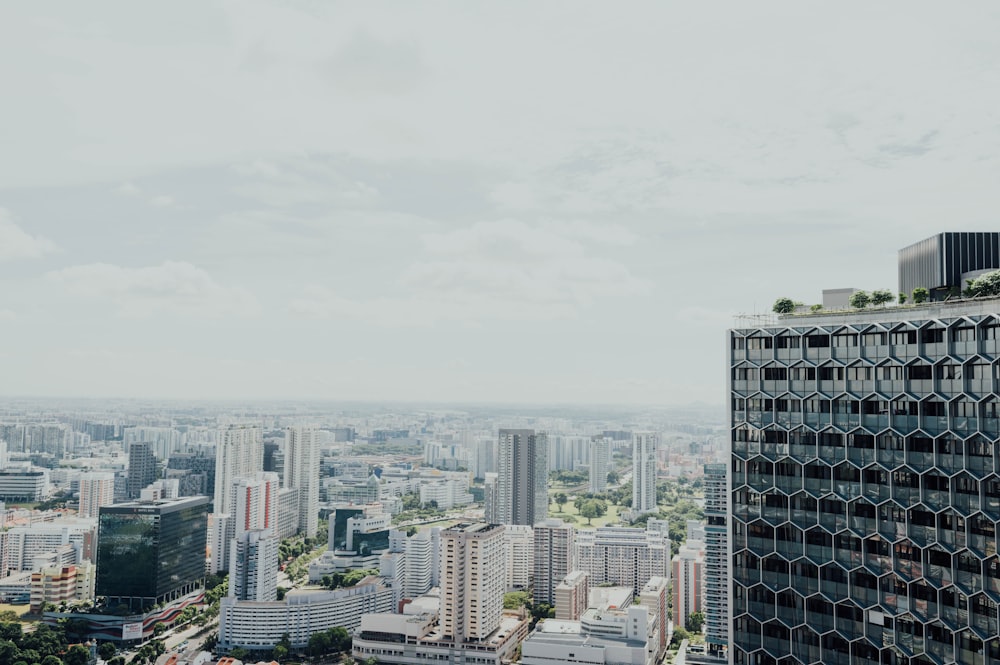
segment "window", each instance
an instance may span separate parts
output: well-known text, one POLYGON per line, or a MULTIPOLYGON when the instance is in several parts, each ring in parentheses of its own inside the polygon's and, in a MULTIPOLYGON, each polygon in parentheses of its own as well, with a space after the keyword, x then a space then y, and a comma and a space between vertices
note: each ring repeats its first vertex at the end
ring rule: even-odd
POLYGON ((960 327, 952 329, 952 340, 955 342, 971 342, 975 341, 975 327, 960 327))
POLYGON ((848 380, 857 381, 866 380, 870 380, 872 368, 863 366, 847 367, 847 376, 848 380))
POLYGON ((772 348, 773 340, 771 337, 752 337, 747 339, 747 348, 751 350, 755 350, 768 349, 772 348))
POLYGON ((795 367, 790 369, 790 378, 794 381, 804 381, 802 380, 813 381, 816 377, 816 371, 814 367, 795 367))
POLYGON ((800 348, 800 338, 796 336, 782 335, 776 338, 775 343, 777 349, 800 348))
POLYGON ((940 365, 935 368, 935 372, 939 380, 956 380, 962 378, 962 369, 961 365, 949 364, 944 365, 940 365))
POLYGON ((892 333, 891 338, 892 344, 897 345, 916 344, 916 331, 910 331, 897 331, 892 333))
POLYGON ((930 329, 925 329, 921 331, 921 341, 924 343, 939 343, 944 341, 944 329, 932 328, 930 329))
POLYGON ((786 380, 787 378, 787 369, 782 367, 768 367, 763 370, 765 381, 786 380))
POLYGON ((807 347, 812 348, 825 348, 830 346, 830 336, 825 334, 815 334, 806 336, 807 347))
POLYGON ((920 365, 911 365, 906 368, 907 372, 907 378, 911 380, 927 380, 932 378, 932 369, 930 366, 920 365))
POLYGON ((819 380, 823 381, 834 380, 843 380, 844 376, 844 368, 840 367, 832 367, 828 366, 819 368, 819 380))
POLYGON ((856 347, 858 344, 858 339, 856 334, 838 334, 833 336, 833 346, 839 348, 856 347))
POLYGON ((877 333, 866 333, 861 336, 862 344, 865 346, 880 346, 886 344, 886 334, 881 332, 877 333))

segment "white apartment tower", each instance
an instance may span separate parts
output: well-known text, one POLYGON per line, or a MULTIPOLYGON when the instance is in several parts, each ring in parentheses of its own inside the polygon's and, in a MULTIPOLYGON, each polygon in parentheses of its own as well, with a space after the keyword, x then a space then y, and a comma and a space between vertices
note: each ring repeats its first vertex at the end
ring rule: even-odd
POLYGON ((98 519, 100 506, 109 505, 114 502, 114 472, 88 472, 81 475, 79 481, 79 516, 98 519))
POLYGON ((500 429, 498 442, 497 477, 494 514, 497 522, 504 524, 520 524, 532 526, 546 518, 548 509, 547 483, 548 479, 548 451, 547 434, 528 429, 500 429))
POLYGON ((441 531, 441 596, 440 625, 443 636, 457 643, 483 641, 500 626, 503 608, 503 598, 506 588, 503 537, 503 526, 483 523, 462 523, 441 531))
POLYGON ((602 436, 594 436, 591 443, 589 478, 589 491, 594 494, 601 494, 607 491, 607 477, 610 470, 611 452, 611 440, 602 436))
POLYGON ((506 525, 504 532, 504 542, 506 553, 506 565, 507 591, 527 589, 530 585, 533 572, 533 532, 532 527, 525 525, 506 525))
POLYGON ((687 541, 672 560, 673 576, 673 620, 675 625, 684 627, 690 614, 703 611, 705 557, 704 556, 704 543, 697 541, 687 541))
POLYGON ((576 536, 576 568, 588 572, 592 586, 608 583, 615 585, 632 587, 636 595, 652 577, 662 577, 669 580, 671 551, 669 537, 661 533, 637 528, 617 527, 600 527, 595 530, 579 531, 576 536))
POLYGON ((638 432, 633 435, 633 497, 632 510, 634 514, 639 515, 657 511, 656 499, 657 453, 659 436, 655 433, 649 432, 638 432))
POLYGON ((213 513, 209 533, 209 543, 211 551, 211 572, 216 573, 227 568, 231 557, 230 546, 232 540, 251 530, 269 530, 273 535, 278 535, 278 500, 280 488, 280 482, 276 473, 268 472, 257 472, 249 475, 234 478, 230 483, 230 490, 226 495, 227 503, 231 508, 231 513, 213 513))
POLYGON ((233 508, 229 505, 231 485, 235 478, 254 474, 263 470, 263 445, 262 430, 257 426, 242 425, 228 427, 219 431, 216 446, 216 470, 213 509, 214 513, 231 513, 233 508))
POLYGON ((276 601, 277 575, 279 562, 278 539, 268 530, 253 529, 245 532, 232 540, 230 548, 229 577, 229 595, 239 600, 260 601, 276 601))
POLYGON ((555 518, 549 518, 535 525, 534 530, 534 558, 533 562, 534 576, 533 597, 535 604, 544 603, 554 607, 556 602, 555 589, 574 569, 575 533, 573 526, 555 518))
POLYGON ((318 527, 320 468, 320 448, 318 431, 309 428, 293 427, 286 430, 284 466, 284 487, 299 489, 299 528, 308 537, 315 537, 318 527))

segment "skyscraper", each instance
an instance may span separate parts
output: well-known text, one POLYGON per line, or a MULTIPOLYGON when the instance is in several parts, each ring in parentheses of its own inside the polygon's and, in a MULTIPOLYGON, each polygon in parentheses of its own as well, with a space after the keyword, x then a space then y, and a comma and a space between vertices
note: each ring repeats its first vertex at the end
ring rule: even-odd
POLYGON ((548 447, 546 434, 526 429, 500 429, 498 445, 497 485, 495 495, 495 507, 490 508, 498 522, 504 524, 520 524, 532 526, 546 518, 548 509, 547 483, 548 479, 547 451, 548 447))
POLYGON ((279 502, 280 481, 276 473, 257 472, 234 478, 230 484, 227 501, 232 513, 213 513, 209 544, 211 551, 210 572, 217 573, 227 569, 231 558, 230 547, 232 540, 251 530, 267 530, 278 536, 279 502))
POLYGON ((135 613, 160 603, 169 602, 203 587, 205 571, 204 545, 206 541, 207 497, 190 497, 176 500, 126 503, 100 507, 97 558, 96 594, 107 598, 108 606, 126 605, 135 613))
POLYGON ((129 464, 127 482, 127 495, 131 500, 139 497, 141 490, 156 480, 157 476, 157 460, 154 454, 152 444, 148 443, 133 443, 129 448, 129 464))
POLYGON ((299 528, 308 537, 315 537, 318 527, 320 460, 320 450, 318 432, 308 428, 293 427, 286 431, 284 458, 284 487, 299 489, 299 528))
POLYGON ((533 586, 533 597, 535 605, 544 603, 554 607, 556 602, 555 589, 574 568, 575 538, 575 529, 558 518, 549 518, 535 525, 534 529, 533 586))
POLYGON ((603 494, 607 489, 607 478, 610 471, 611 449, 610 440, 602 436, 594 436, 591 441, 589 480, 589 492, 596 494, 603 494))
POLYGON ((272 601, 276 599, 279 554, 278 550, 279 540, 270 530, 252 529, 239 535, 233 539, 230 548, 229 579, 229 596, 242 600, 263 601, 272 601))
POLYGON ((633 494, 632 513, 639 515, 657 511, 656 499, 657 457, 658 435, 650 432, 638 432, 633 435, 633 494))
POLYGON ((81 517, 97 518, 99 514, 99 507, 112 504, 114 500, 114 472, 88 472, 81 474, 79 482, 79 508, 78 512, 81 517))
POLYGON ((1000 500, 996 441, 1000 431, 996 358, 1000 357, 1000 299, 982 299, 819 315, 790 315, 772 325, 731 330, 729 336, 731 455, 733 660, 737 663, 790 662, 854 665, 1000 662, 1000 623, 998 617, 1000 566, 995 552, 1000 500))
POLYGON ((441 598, 440 623, 442 634, 458 643, 483 640, 500 627, 505 589, 505 570, 503 536, 503 526, 480 523, 462 523, 441 531, 441 598))
POLYGON ((213 513, 231 513, 230 501, 232 480, 240 476, 250 475, 263 470, 263 442, 261 428, 253 426, 239 425, 219 430, 216 446, 215 487, 213 506, 213 513))
POLYGON ((728 485, 726 464, 706 464, 704 468, 705 508, 705 591, 704 608, 706 645, 710 654, 721 657, 723 652, 728 650, 730 642, 729 603, 730 580, 728 546, 728 485))

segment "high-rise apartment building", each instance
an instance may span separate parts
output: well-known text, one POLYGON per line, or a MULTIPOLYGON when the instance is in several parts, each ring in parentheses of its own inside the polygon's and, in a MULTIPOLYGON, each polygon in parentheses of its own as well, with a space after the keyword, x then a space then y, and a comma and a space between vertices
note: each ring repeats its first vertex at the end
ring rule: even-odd
POLYGON ((284 487, 299 489, 299 528, 308 537, 315 537, 318 527, 320 468, 320 455, 319 432, 308 428, 294 427, 286 431, 284 455, 284 487))
POLYGON ((148 443, 133 443, 129 448, 129 462, 127 484, 127 497, 134 500, 139 497, 141 490, 156 480, 158 467, 157 459, 154 454, 152 444, 148 443))
POLYGON ((233 511, 229 503, 231 498, 231 486, 234 479, 241 476, 248 476, 263 470, 263 442, 261 429, 255 426, 239 425, 219 430, 216 445, 215 485, 213 513, 229 513, 233 511))
POLYGON ((441 531, 441 592, 440 627, 443 635, 457 643, 483 641, 500 626, 503 608, 503 598, 506 588, 503 537, 503 526, 483 523, 462 523, 441 531))
POLYGON ((242 600, 263 601, 272 601, 276 599, 279 558, 279 539, 268 529, 253 529, 240 534, 232 540, 230 547, 229 578, 229 596, 242 600))
POLYGON ((611 440, 602 436, 594 436, 591 442, 589 477, 589 491, 594 494, 601 494, 607 491, 607 478, 611 468, 611 440))
POLYGON ((633 514, 638 515, 657 511, 656 481, 657 477, 657 452, 659 437, 656 433, 648 432, 638 432, 633 435, 633 497, 632 510, 633 514))
POLYGON ((108 606, 126 605, 135 613, 160 603, 170 602, 202 587, 204 582, 206 529, 208 497, 190 497, 170 501, 125 503, 100 507, 97 555, 96 595, 107 597, 108 606))
POLYGON ((861 665, 1000 662, 1000 563, 995 546, 1000 507, 997 447, 1000 425, 997 360, 1000 356, 1000 299, 956 301, 821 315, 789 315, 772 325, 729 331, 730 398, 732 442, 731 470, 733 659, 735 663, 786 662, 861 665))
POLYGON ((98 507, 112 504, 114 500, 114 472, 87 472, 80 475, 79 482, 79 508, 78 512, 81 517, 98 518, 98 507))
POLYGON ((633 588, 637 595, 643 586, 653 577, 661 577, 670 580, 670 537, 661 533, 638 528, 618 527, 600 527, 594 530, 579 531, 576 535, 576 568, 588 572, 592 587, 606 583, 633 588))
POLYGON ((231 558, 230 545, 232 540, 251 530, 268 530, 277 536, 279 532, 279 502, 280 482, 277 473, 257 472, 252 474, 237 477, 232 480, 226 501, 232 512, 227 514, 213 513, 209 536, 209 546, 211 551, 210 572, 217 573, 227 569, 231 558))
POLYGON ((506 575, 507 590, 511 591, 527 589, 531 584, 533 569, 533 532, 532 527, 524 525, 506 525, 504 532, 504 544, 506 553, 505 557, 507 566, 506 575))
POLYGON ((704 466, 705 514, 704 536, 705 548, 705 596, 704 600, 705 640, 709 654, 719 658, 728 650, 730 642, 729 600, 730 594, 730 559, 728 551, 728 522, 729 500, 727 464, 708 464, 704 466))
POLYGON ((554 592, 555 602, 555 619, 562 621, 578 621, 588 607, 589 585, 587 572, 577 570, 570 573, 557 585, 554 592))
POLYGON ((557 518, 549 518, 535 525, 533 536, 534 540, 533 575, 533 599, 535 604, 544 603, 554 607, 556 603, 555 588, 574 570, 575 556, 575 529, 570 525, 557 518))
POLYGON ((686 627, 690 615, 697 612, 703 612, 704 582, 704 543, 697 541, 687 541, 679 550, 678 554, 674 556, 672 562, 673 584, 673 621, 676 626, 686 627))
POLYGON ((548 447, 546 434, 526 429, 500 429, 498 443, 497 483, 493 511, 496 521, 502 524, 520 524, 532 526, 546 518, 548 509, 548 497, 547 493, 548 473, 547 455, 548 447))

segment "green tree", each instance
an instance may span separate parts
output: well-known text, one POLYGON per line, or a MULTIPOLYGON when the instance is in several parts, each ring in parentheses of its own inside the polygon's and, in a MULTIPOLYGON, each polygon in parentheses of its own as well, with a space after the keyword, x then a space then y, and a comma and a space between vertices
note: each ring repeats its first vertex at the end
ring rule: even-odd
POLYGON ((690 638, 690 635, 687 630, 679 626, 675 626, 673 634, 671 641, 671 645, 679 645, 682 641, 690 638))
POLYGON ((116 656, 109 661, 108 661, 107 665, 126 665, 125 657, 121 656, 116 656))
POLYGON ((787 314, 793 312, 795 309, 795 303, 792 299, 785 297, 779 297, 774 303, 772 310, 774 313, 781 314, 787 314))
POLYGON ((967 288, 965 294, 969 297, 992 296, 1000 295, 1000 271, 992 271, 967 282, 967 288))
POLYGON ((117 652, 115 645, 111 642, 104 642, 99 645, 97 650, 98 654, 102 660, 109 661, 114 657, 117 652))
POLYGON ((308 642, 307 651, 310 656, 317 657, 324 655, 330 650, 330 638, 326 631, 321 631, 311 635, 308 642))
POLYGON ((883 306, 893 301, 894 297, 891 291, 883 289, 881 290, 874 290, 871 294, 871 304, 874 306, 883 306))
POLYGON ((154 624, 153 631, 154 636, 159 636, 164 633, 167 629, 166 624, 162 622, 158 622, 154 624))
POLYGON ((245 661, 249 658, 250 654, 248 650, 244 648, 240 647, 236 647, 230 651, 229 656, 237 660, 245 661))
POLYGON ((509 592, 504 595, 503 604, 504 609, 514 610, 529 606, 531 603, 531 595, 525 591, 517 591, 513 592, 509 592))
POLYGON ((564 505, 568 502, 568 497, 565 493, 561 492, 554 496, 555 503, 559 506, 559 512, 561 513, 564 505))
POLYGON ((600 499, 589 499, 584 502, 580 508, 579 512, 580 516, 588 519, 588 525, 592 524, 592 519, 596 517, 601 517, 607 513, 607 506, 606 502, 600 499))
POLYGON ((929 297, 929 290, 923 287, 918 287, 912 290, 912 298, 913 302, 919 304, 925 302, 929 297))
POLYGON ((367 658, 366 658, 364 662, 364 665, 378 665, 378 660, 375 656, 371 656, 367 658))
POLYGON ((9 640, 0 640, 0 663, 11 663, 15 661, 19 654, 19 650, 14 642, 9 640))
POLYGON ((900 292, 898 295, 898 304, 902 305, 906 303, 907 299, 907 295, 904 293, 900 292))
POLYGON ((16 611, 12 610, 2 610, 0 613, 0 622, 6 623, 11 622, 18 622, 20 618, 16 611))
POLYGON ((7 622, 5 623, 0 623, 0 640, 9 640, 15 642, 19 642, 22 637, 22 628, 21 623, 7 622))
POLYGON ((64 665, 87 665, 90 659, 90 652, 88 648, 81 644, 76 644, 69 648, 69 649, 62 658, 64 665))
POLYGON ((810 311, 813 312, 818 312, 822 310, 824 305, 820 304, 814 304, 810 306, 810 311))
POLYGON ((281 662, 285 660, 288 656, 289 650, 284 645, 278 644, 273 648, 272 653, 272 659, 276 661, 281 662))
POLYGON ((700 633, 704 625, 704 614, 701 612, 694 612, 688 616, 685 627, 689 631, 695 633, 700 633))
POLYGON ((849 297, 849 303, 852 308, 863 309, 869 305, 871 301, 871 297, 866 291, 856 291, 849 297))
POLYGON ((49 654, 42 660, 40 665, 63 665, 63 661, 57 656, 49 654))

